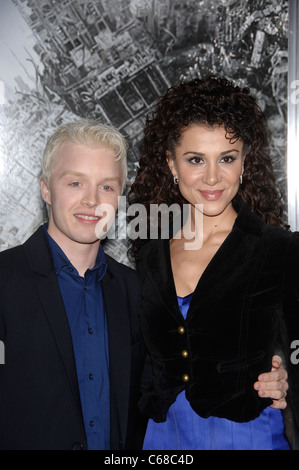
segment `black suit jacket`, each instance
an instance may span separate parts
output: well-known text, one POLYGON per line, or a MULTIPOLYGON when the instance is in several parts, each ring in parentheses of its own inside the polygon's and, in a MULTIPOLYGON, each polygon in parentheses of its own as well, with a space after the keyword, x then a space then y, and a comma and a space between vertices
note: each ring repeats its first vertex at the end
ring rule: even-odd
MULTIPOLYGON (((52 264, 51 256, 41 227, 22 245, 0 253, 0 338, 5 344, 5 364, 0 365, 0 449, 86 449, 86 443, 71 334, 58 283, 52 264)), ((102 281, 108 324, 110 369, 111 407, 111 449, 115 450, 134 447, 133 440, 140 378, 144 360, 144 348, 139 329, 137 316, 140 302, 140 290, 139 279, 135 271, 123 265, 106 255, 108 266, 107 272, 102 281)))

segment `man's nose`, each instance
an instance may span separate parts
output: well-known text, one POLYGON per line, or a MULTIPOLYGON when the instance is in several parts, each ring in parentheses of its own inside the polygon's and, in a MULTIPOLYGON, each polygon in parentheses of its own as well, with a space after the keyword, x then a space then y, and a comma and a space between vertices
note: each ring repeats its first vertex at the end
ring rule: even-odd
POLYGON ((82 198, 82 204, 92 207, 99 204, 99 192, 97 187, 93 187, 91 186, 87 188, 86 189, 82 198))

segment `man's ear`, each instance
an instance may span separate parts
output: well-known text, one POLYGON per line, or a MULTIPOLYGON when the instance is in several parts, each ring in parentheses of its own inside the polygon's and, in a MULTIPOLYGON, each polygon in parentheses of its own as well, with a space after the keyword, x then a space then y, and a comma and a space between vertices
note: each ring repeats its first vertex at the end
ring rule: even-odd
POLYGON ((49 187, 47 185, 43 179, 40 180, 41 194, 43 199, 48 206, 51 206, 51 196, 49 187))

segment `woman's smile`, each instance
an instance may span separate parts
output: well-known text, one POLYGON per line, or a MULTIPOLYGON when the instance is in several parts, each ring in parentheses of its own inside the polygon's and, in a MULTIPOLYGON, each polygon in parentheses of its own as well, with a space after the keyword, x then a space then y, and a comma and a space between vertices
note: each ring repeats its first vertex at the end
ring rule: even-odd
POLYGON ((208 190, 199 190, 199 191, 204 198, 208 201, 215 201, 219 199, 222 195, 223 194, 223 190, 212 190, 214 191, 208 190))

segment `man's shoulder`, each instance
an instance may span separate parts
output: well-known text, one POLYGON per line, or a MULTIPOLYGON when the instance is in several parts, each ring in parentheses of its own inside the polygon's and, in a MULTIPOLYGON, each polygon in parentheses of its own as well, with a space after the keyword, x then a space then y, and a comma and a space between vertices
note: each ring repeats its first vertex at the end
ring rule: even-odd
POLYGON ((12 247, 0 252, 0 268, 2 268, 6 266, 16 262, 22 258, 24 252, 23 245, 17 245, 19 246, 12 247))
POLYGON ((121 284, 125 285, 129 288, 135 287, 133 288, 136 289, 141 286, 141 281, 139 273, 132 267, 123 263, 118 261, 108 254, 105 253, 105 255, 108 267, 108 271, 109 275, 118 280, 121 284))
POLYGON ((0 269, 7 269, 12 266, 15 268, 27 265, 27 260, 26 251, 30 257, 30 253, 31 254, 38 257, 41 256, 43 250, 40 249, 40 246, 46 246, 42 233, 42 229, 40 226, 24 243, 7 249, 1 252, 0 253, 0 269))
POLYGON ((136 270, 132 267, 124 263, 117 260, 110 255, 105 252, 105 256, 108 266, 111 270, 112 271, 117 271, 125 275, 132 276, 136 276, 138 277, 136 270))

